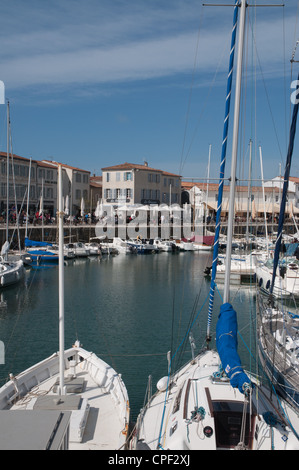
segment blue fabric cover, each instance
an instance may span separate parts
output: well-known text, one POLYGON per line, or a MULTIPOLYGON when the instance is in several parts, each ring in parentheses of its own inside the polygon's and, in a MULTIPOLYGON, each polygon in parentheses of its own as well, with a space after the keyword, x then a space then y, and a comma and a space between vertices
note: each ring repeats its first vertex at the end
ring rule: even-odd
POLYGON ((26 237, 25 238, 25 247, 29 247, 40 246, 42 247, 47 246, 52 246, 52 244, 47 242, 43 242, 35 241, 31 240, 26 237))
POLYGON ((246 383, 250 386, 250 380, 243 370, 237 350, 238 345, 237 336, 237 316, 235 311, 230 303, 226 303, 221 306, 216 329, 216 345, 222 364, 223 369, 230 380, 231 385, 235 388, 238 388, 241 393, 244 393, 243 385, 246 383))

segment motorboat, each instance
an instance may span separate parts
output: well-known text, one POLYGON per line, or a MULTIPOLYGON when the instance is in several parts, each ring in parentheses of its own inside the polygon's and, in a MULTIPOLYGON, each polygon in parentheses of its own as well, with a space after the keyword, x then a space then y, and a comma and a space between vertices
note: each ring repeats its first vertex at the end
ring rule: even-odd
POLYGON ((99 243, 95 242, 88 242, 90 243, 85 243, 86 248, 89 250, 91 256, 100 256, 101 254, 101 249, 99 243))
POLYGON ((83 242, 75 242, 73 243, 69 243, 64 245, 65 250, 66 249, 69 249, 73 251, 75 255, 75 257, 87 257, 90 255, 90 251, 83 242))

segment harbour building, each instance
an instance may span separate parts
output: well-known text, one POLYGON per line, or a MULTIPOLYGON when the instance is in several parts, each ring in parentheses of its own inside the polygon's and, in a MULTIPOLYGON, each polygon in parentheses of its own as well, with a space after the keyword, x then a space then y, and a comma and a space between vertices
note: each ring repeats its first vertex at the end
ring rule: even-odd
POLYGON ((117 205, 122 204, 141 204, 145 205, 158 204, 181 204, 181 176, 158 169, 149 167, 146 161, 143 165, 124 162, 126 163, 113 166, 102 168, 102 180, 103 202, 105 204, 117 205))

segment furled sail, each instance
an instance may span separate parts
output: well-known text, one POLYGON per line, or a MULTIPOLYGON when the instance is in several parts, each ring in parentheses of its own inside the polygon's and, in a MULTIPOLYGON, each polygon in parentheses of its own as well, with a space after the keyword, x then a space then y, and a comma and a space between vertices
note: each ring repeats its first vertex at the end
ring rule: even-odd
POLYGON ((222 364, 224 371, 230 380, 231 385, 235 388, 238 388, 241 393, 246 393, 250 386, 251 381, 243 370, 240 358, 237 351, 238 344, 237 337, 237 332, 238 328, 237 321, 237 314, 230 303, 223 303, 220 308, 220 312, 216 328, 216 345, 222 364))

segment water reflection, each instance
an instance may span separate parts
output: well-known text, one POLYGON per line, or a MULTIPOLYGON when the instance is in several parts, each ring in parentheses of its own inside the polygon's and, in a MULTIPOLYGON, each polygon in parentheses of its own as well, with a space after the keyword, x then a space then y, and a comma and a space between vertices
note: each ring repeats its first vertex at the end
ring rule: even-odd
MULTIPOLYGON (((101 356, 121 373, 128 389, 133 417, 137 415, 143 403, 148 375, 153 375, 153 383, 167 373, 167 351, 174 353, 184 337, 189 325, 190 315, 198 316, 192 329, 197 353, 203 343, 206 334, 209 285, 203 274, 205 267, 211 264, 210 254, 185 252, 178 254, 161 253, 157 255, 123 255, 91 259, 77 259, 65 265, 65 346, 70 347, 78 338, 85 348, 101 356)), ((28 270, 23 284, 10 287, 2 291, 0 306, 0 340, 4 342, 6 355, 5 365, 1 365, 1 384, 10 372, 17 373, 58 350, 58 265, 50 269, 28 270)), ((232 294, 236 308, 240 307, 241 316, 240 329, 248 323, 253 296, 242 289, 232 294)), ((215 313, 212 324, 212 331, 214 331, 222 296, 215 295, 215 313)), ((191 357, 189 344, 183 359, 191 357)))

